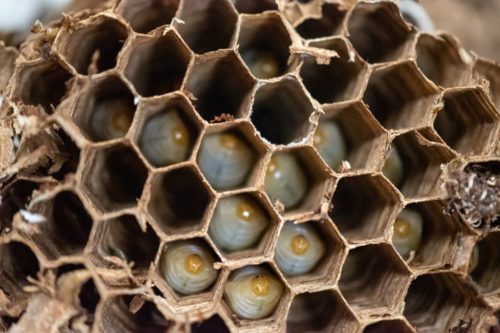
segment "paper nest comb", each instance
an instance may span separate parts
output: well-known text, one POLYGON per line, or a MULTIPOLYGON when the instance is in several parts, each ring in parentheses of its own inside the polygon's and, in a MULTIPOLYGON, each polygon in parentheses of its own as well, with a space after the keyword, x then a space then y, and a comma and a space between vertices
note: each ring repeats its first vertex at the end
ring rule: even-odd
POLYGON ((70 14, 51 27, 38 27, 17 56, 15 50, 0 46, 0 86, 3 90, 0 164, 2 187, 0 215, 0 331, 31 332, 447 332, 463 320, 471 322, 471 332, 486 332, 493 314, 500 309, 500 231, 494 228, 475 228, 457 214, 447 214, 449 194, 444 185, 446 175, 480 167, 497 176, 500 169, 500 66, 463 49, 457 40, 450 35, 422 33, 404 21, 396 4, 390 1, 328 1, 125 0, 107 3, 104 10, 70 14), (230 254, 218 248, 207 232, 215 210, 221 199, 242 194, 252 197, 271 222, 254 247, 230 254), (197 239, 216 256, 217 279, 207 290, 188 296, 175 292, 161 274, 160 257, 171 244, 186 239, 197 239), (260 320, 241 319, 233 313, 222 293, 235 270, 247 266, 264 267, 283 283, 284 291, 272 314, 260 320), (198 166, 200 148, 207 137, 221 132, 234 134, 243 139, 254 155, 245 183, 220 192, 214 189, 198 166), (318 230, 327 252, 311 272, 294 278, 284 275, 273 258, 278 237, 285 221, 310 224, 318 230), (145 156, 141 138, 150 119, 174 107, 192 138, 184 161, 163 166, 145 156), (270 200, 264 189, 265 171, 275 153, 284 151, 296 157, 308 180, 305 196, 292 210, 270 200), (419 212, 425 221, 421 247, 406 262, 391 245, 394 220, 405 206, 419 212), (332 171, 312 146, 317 123, 328 118, 337 122, 347 143, 346 162, 332 171), (240 54, 258 47, 269 48, 278 61, 280 73, 275 78, 260 80, 251 73, 240 54), (94 119, 96 113, 111 109, 115 103, 129 110, 133 120, 114 119, 126 135, 118 135, 91 127, 105 123, 105 117, 94 119), (392 149, 400 152, 404 168, 403 181, 395 186, 381 171, 392 149), (476 243, 481 251, 478 267, 469 275, 466 271, 476 243))

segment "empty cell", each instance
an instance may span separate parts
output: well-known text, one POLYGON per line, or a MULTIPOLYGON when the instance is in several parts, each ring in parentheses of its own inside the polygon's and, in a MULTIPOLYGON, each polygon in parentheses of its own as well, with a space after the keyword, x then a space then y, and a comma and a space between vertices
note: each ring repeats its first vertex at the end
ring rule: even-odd
POLYGON ((287 144, 300 141, 307 135, 312 126, 308 119, 315 110, 300 84, 294 79, 288 79, 273 83, 263 85, 258 88, 252 108, 251 120, 262 138, 274 144, 287 144))
POLYGON ((385 232, 389 227, 389 223, 396 215, 401 204, 400 199, 393 187, 384 179, 379 176, 362 175, 343 178, 338 182, 332 200, 333 207, 330 215, 333 221, 337 226, 342 234, 352 242, 358 242, 382 237, 385 232))
POLYGON ((354 47, 363 58, 370 63, 376 63, 392 61, 402 58, 407 54, 412 45, 414 32, 403 20, 395 3, 387 2, 379 2, 375 3, 361 2, 355 6, 348 19, 348 35, 354 47))
POLYGON ((139 94, 145 97, 160 95, 177 90, 181 87, 187 68, 191 58, 191 53, 179 37, 173 30, 169 30, 168 32, 160 37, 148 37, 140 38, 135 42, 133 50, 128 59, 124 74, 132 83, 139 94))
POLYGON ((196 170, 190 167, 179 167, 164 173, 158 174, 152 179, 151 195, 148 205, 148 210, 158 226, 167 233, 177 233, 191 230, 199 228, 205 217, 208 206, 213 198, 209 190, 205 185, 201 177, 196 170))
POLYGON ((370 110, 378 121, 387 129, 397 130, 420 127, 424 126, 429 124, 434 114, 438 88, 424 77, 413 62, 410 61, 384 67, 374 71, 371 75, 366 89, 364 93, 363 100, 368 106, 370 110))
POLYGON ((180 0, 124 0, 126 1, 121 1, 118 7, 118 11, 129 23, 134 31, 141 33, 147 33, 161 26, 170 24, 175 15, 179 5, 180 0))
POLYGON ((256 14, 261 13, 265 11, 272 10, 277 10, 278 8, 277 4, 276 4, 275 0, 232 0, 234 5, 236 9, 239 13, 252 14, 256 14))
POLYGON ((325 2, 321 8, 321 15, 317 18, 308 18, 296 27, 297 32, 305 39, 311 39, 331 36, 339 34, 346 14, 346 9, 342 7, 339 3, 331 3, 325 2))
POLYGON ((400 319, 394 319, 390 320, 382 320, 372 324, 364 328, 363 333, 413 333, 414 331, 412 327, 405 321, 400 319))
POLYGON ((180 10, 179 19, 184 22, 177 22, 173 24, 184 40, 195 53, 199 54, 220 49, 228 48, 236 26, 237 20, 237 13, 231 4, 229 0, 208 0, 204 1, 192 0, 185 0, 180 10))
POLYGON ((126 135, 131 124, 135 112, 134 97, 128 88, 122 80, 116 76, 108 76, 91 82, 89 86, 85 87, 78 98, 75 109, 70 112, 73 120, 85 136, 90 140, 97 142, 105 141, 120 138, 126 135))
POLYGON ((189 74, 186 89, 191 94, 196 98, 192 100, 196 110, 204 120, 210 121, 227 118, 229 119, 242 117, 248 111, 252 92, 255 82, 237 56, 231 51, 221 53, 218 57, 207 59, 201 59, 195 63, 189 74))
POLYGON ((289 49, 292 41, 288 31, 281 17, 274 13, 267 13, 263 16, 243 16, 240 31, 238 38, 239 51, 245 63, 255 77, 262 79, 270 79, 284 74, 288 68, 288 60, 290 56, 289 49))
POLYGON ((106 17, 102 16, 93 19, 88 25, 80 27, 73 31, 64 31, 58 41, 58 48, 61 53, 76 70, 79 73, 85 75, 104 71, 115 67, 118 55, 122 48, 128 36, 127 28, 119 21, 106 17))
POLYGON ((191 325, 191 333, 204 333, 208 332, 221 333, 228 333, 230 332, 223 320, 217 315, 213 315, 213 316, 203 321, 195 323, 191 325))
POLYGON ((500 288, 500 269, 498 262, 500 259, 500 252, 497 247, 500 241, 500 232, 496 231, 491 233, 486 237, 477 243, 474 249, 474 253, 471 254, 471 261, 469 269, 469 273, 475 282, 479 285, 482 292, 488 294, 495 294, 500 288))
POLYGON ((318 64, 314 57, 306 57, 300 69, 300 74, 306 88, 317 101, 321 103, 331 103, 344 101, 356 98, 364 87, 364 83, 366 71, 366 66, 345 39, 338 37, 318 42, 314 42, 309 45, 313 47, 334 51, 339 55, 330 57, 330 64, 318 64))
POLYGON ((67 83, 72 77, 68 70, 63 67, 58 61, 51 59, 27 63, 21 66, 18 74, 13 94, 14 99, 18 99, 24 104, 28 105, 41 106, 48 114, 52 113, 53 109, 57 107, 67 92, 67 83))
POLYGON ((148 171, 143 163, 132 149, 122 144, 117 144, 91 151, 88 157, 88 164, 83 172, 82 178, 83 182, 83 189, 99 210, 106 211, 111 211, 134 207, 141 196, 146 179, 148 175, 148 171))
POLYGON ((434 122, 435 129, 444 141, 452 148, 461 154, 478 155, 491 153, 498 143, 500 134, 500 114, 495 108, 482 88, 471 88, 462 90, 456 90, 445 93, 444 100, 444 108, 438 112, 434 122))

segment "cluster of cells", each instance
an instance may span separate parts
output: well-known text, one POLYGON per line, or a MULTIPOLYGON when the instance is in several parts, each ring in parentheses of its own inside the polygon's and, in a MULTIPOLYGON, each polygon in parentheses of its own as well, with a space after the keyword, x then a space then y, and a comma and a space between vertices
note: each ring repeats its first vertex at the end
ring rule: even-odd
MULTIPOLYGON (((80 291, 80 304, 90 315, 95 332, 163 332, 186 320, 191 332, 258 331, 317 332, 445 332, 467 316, 479 322, 500 307, 499 231, 481 233, 445 211, 447 195, 442 188, 442 169, 459 161, 486 166, 499 174, 500 67, 486 60, 474 58, 452 36, 422 33, 404 20, 393 1, 359 2, 351 8, 338 1, 322 1, 321 14, 292 21, 273 0, 188 0, 143 1, 123 0, 119 5, 60 29, 52 47, 52 57, 24 62, 17 70, 11 97, 26 105, 39 106, 55 119, 52 128, 69 157, 55 178, 74 174, 76 186, 66 184, 32 208, 47 218, 37 234, 0 237, 0 289, 12 298, 27 297, 21 290, 43 265, 59 274, 82 268, 95 272, 80 291), (148 286, 149 294, 137 293, 130 281, 99 274, 100 269, 120 271, 127 262, 138 285, 148 286), (310 49, 325 51, 329 59, 324 65, 310 49), (137 296, 144 302, 138 311, 129 310, 137 296)), ((17 203, 40 186, 29 180, 20 180, 10 185, 3 215, 14 217, 9 201, 17 203)), ((317 1, 293 1, 286 5, 306 12, 317 1)))

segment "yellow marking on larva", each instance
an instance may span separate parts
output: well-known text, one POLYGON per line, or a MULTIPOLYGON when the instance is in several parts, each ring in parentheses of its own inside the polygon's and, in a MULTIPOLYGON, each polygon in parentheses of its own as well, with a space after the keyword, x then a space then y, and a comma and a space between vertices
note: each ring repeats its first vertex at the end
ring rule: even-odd
POLYGON ((200 273, 203 269, 204 264, 202 258, 197 254, 189 254, 185 259, 184 266, 185 264, 185 270, 190 273, 196 275, 200 273))
POLYGON ((291 240, 291 248, 293 253, 297 255, 302 255, 306 253, 309 247, 309 242, 305 236, 301 235, 295 235, 291 240))
POLYGON ((325 137, 324 133, 322 129, 318 127, 315 132, 314 134, 313 141, 314 146, 316 146, 316 147, 320 145, 324 142, 325 138, 325 137))
POLYGON ((224 133, 220 135, 220 142, 222 146, 228 149, 233 149, 231 150, 239 149, 241 146, 241 142, 239 138, 232 134, 228 133, 224 133))
POLYGON ((245 221, 247 222, 251 222, 255 217, 255 210, 252 204, 245 202, 240 202, 237 207, 237 215, 240 219, 245 221))
POLYGON ((129 128, 132 121, 132 115, 128 110, 116 107, 112 110, 112 116, 111 120, 112 124, 114 130, 124 133, 128 131, 128 127, 129 128))
POLYGON ((178 124, 174 127, 172 132, 173 140, 175 143, 181 146, 185 146, 189 144, 189 132, 186 126, 182 123, 178 124))
POLYGON ((257 296, 267 296, 269 292, 270 285, 270 281, 269 280, 266 276, 258 275, 254 277, 253 277, 251 281, 251 286, 253 293, 257 296))
POLYGON ((394 225, 394 232, 398 237, 402 238, 406 238, 410 236, 413 231, 412 225, 411 224, 408 219, 402 218, 397 218, 394 225))

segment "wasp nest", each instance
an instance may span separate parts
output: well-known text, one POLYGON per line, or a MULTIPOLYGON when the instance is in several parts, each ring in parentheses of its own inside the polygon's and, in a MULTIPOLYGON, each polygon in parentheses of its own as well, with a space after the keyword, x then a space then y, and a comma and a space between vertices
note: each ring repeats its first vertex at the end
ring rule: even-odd
POLYGON ((499 223, 500 117, 500 67, 463 49, 450 35, 425 33, 403 19, 396 3, 390 1, 156 0, 110 1, 104 11, 75 13, 48 27, 37 26, 19 51, 1 47, 0 83, 4 89, 1 130, 0 285, 0 329, 12 332, 425 332, 446 332, 466 322, 476 333, 495 323, 492 315, 500 309, 499 223))

